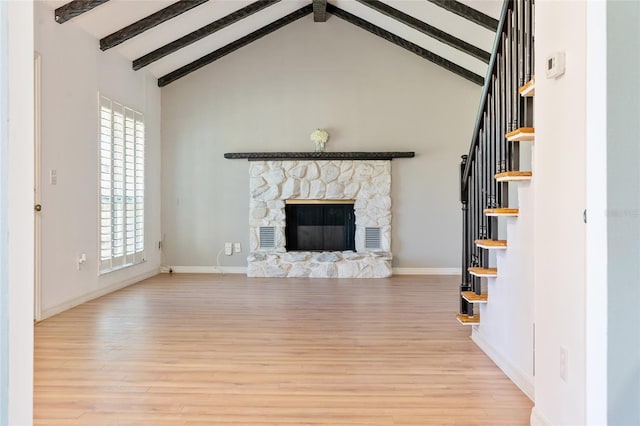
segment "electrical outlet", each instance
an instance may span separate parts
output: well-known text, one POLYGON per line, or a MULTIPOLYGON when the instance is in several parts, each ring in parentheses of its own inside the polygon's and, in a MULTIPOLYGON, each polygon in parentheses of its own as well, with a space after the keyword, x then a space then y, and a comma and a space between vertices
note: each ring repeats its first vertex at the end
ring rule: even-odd
POLYGON ((232 243, 230 242, 225 242, 225 255, 232 255, 232 243))
POLYGON ((568 350, 566 347, 562 346, 560 348, 560 361, 559 372, 560 378, 565 382, 569 381, 568 380, 568 350))
POLYGON ((52 185, 57 185, 57 170, 55 169, 50 169, 49 174, 49 178, 51 186, 52 185))
POLYGON ((241 243, 234 243, 234 249, 235 253, 241 253, 241 243))

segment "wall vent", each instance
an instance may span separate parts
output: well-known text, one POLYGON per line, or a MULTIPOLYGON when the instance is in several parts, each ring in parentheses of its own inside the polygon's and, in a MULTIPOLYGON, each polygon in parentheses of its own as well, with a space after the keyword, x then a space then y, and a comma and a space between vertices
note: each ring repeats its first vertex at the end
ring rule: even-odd
POLYGON ((262 249, 271 249, 275 248, 275 228, 272 226, 265 227, 259 227, 259 247, 262 249))
POLYGON ((381 249, 381 232, 379 227, 365 227, 365 249, 381 249))

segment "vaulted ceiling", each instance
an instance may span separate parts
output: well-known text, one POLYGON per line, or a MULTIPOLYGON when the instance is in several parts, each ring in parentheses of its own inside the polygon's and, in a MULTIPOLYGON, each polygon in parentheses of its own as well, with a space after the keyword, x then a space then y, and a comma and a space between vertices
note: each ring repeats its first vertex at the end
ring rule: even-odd
POLYGON ((99 48, 104 51, 113 49, 132 62, 132 67, 137 70, 145 69, 158 78, 158 86, 164 86, 202 67, 213 63, 218 59, 304 16, 313 15, 313 22, 308 25, 322 25, 328 19, 342 19, 415 54, 477 84, 483 84, 494 39, 502 2, 497 0, 328 0, 75 0, 70 2, 62 0, 45 0, 52 9, 52 18, 62 25, 70 21, 74 22, 99 40, 99 48))

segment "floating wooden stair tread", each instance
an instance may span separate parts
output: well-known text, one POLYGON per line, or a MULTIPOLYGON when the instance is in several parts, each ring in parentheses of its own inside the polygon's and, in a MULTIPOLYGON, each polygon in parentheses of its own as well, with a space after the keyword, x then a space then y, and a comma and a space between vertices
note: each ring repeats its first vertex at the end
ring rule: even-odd
POLYGON ((497 277, 497 268, 490 268, 472 267, 468 267, 468 272, 472 275, 479 277, 497 277))
POLYGON ((498 250, 502 250, 507 248, 507 241, 505 240, 488 240, 484 239, 486 240, 476 240, 475 242, 476 246, 481 247, 479 248, 498 250))
POLYGON ((474 316, 470 316, 463 314, 458 314, 456 317, 458 321, 459 322, 463 325, 478 325, 480 322, 480 317, 479 313, 475 313, 474 316))
POLYGON ((532 79, 521 87, 519 88, 519 92, 522 97, 533 97, 535 94, 535 77, 532 77, 532 79))
POLYGON ((519 181, 531 180, 532 175, 532 171, 509 171, 507 172, 499 173, 494 176, 496 181, 500 182, 519 181))
POLYGON ((509 141, 513 142, 528 141, 534 141, 534 135, 535 131, 533 127, 522 127, 506 134, 505 133, 505 138, 509 141))
POLYGON ((461 292, 462 299, 463 297, 467 302, 472 303, 485 303, 485 305, 488 301, 488 294, 485 292, 479 295, 472 291, 465 291, 461 292))
POLYGON ((511 208, 486 208, 488 209, 484 209, 484 214, 487 216, 511 216, 516 217, 519 213, 519 209, 511 208))

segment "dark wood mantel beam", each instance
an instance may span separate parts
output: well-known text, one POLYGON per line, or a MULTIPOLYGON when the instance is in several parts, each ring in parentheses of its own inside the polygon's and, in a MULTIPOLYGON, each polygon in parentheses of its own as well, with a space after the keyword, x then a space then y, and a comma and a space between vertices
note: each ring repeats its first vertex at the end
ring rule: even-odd
POLYGON ((103 51, 116 46, 158 25, 208 1, 209 0, 181 0, 127 26, 105 37, 100 40, 100 49, 103 51))
POLYGON ((463 67, 460 66, 413 43, 379 27, 350 13, 331 4, 327 4, 327 8, 328 12, 367 31, 411 52, 440 66, 472 82, 482 86, 484 83, 484 78, 463 67))
POLYGON ((492 31, 497 31, 499 21, 473 8, 454 0, 427 0, 449 11, 492 31))
POLYGON ((313 0, 313 4, 314 22, 326 22, 327 16, 326 12, 327 10, 327 0, 313 0))
POLYGON ((174 52, 241 20, 267 7, 279 2, 281 0, 260 0, 252 3, 188 34, 165 45, 133 61, 133 69, 138 70, 174 52))
POLYGON ((54 18, 56 22, 61 24, 73 18, 91 10, 96 7, 107 2, 109 0, 74 0, 54 10, 54 18))
POLYGON ((186 65, 170 73, 163 76, 158 79, 158 86, 162 87, 195 71, 251 43, 274 31, 313 12, 311 3, 249 34, 186 65))
POLYGON ((472 56, 488 64, 490 59, 491 54, 477 47, 424 22, 413 17, 378 0, 358 0, 359 2, 416 30, 421 32, 463 52, 472 56))
POLYGON ((293 160, 391 160, 395 158, 411 158, 415 157, 415 152, 247 152, 243 153, 225 153, 223 158, 230 159, 247 159, 248 161, 293 160))

